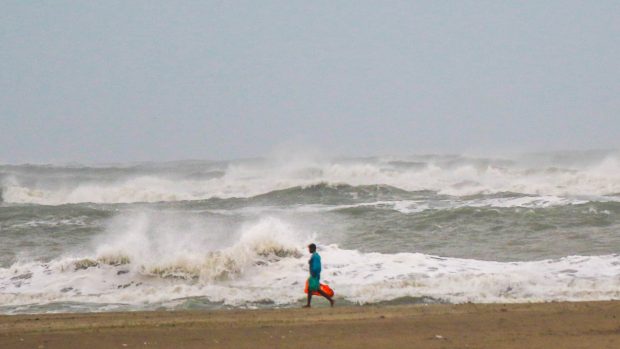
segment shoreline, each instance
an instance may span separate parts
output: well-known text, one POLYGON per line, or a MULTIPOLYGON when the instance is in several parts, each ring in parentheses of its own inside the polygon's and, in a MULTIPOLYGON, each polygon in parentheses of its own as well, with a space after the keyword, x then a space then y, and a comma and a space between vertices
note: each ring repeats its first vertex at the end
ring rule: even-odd
POLYGON ((294 308, 251 310, 169 311, 0 315, 0 348, 249 348, 314 348, 318 345, 327 348, 349 348, 370 347, 393 348, 413 347, 434 348, 620 348, 620 301, 506 304, 458 304, 365 306, 303 309, 294 308))

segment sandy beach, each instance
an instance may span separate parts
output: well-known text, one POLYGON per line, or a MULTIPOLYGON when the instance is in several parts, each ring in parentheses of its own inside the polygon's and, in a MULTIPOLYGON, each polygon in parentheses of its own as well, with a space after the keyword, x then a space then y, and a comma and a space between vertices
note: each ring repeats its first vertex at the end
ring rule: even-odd
POLYGON ((382 306, 260 310, 98 313, 90 314, 61 314, 0 316, 0 348, 317 348, 459 348, 618 348, 620 344, 620 301, 598 302, 515 304, 411 305, 403 306, 382 306))

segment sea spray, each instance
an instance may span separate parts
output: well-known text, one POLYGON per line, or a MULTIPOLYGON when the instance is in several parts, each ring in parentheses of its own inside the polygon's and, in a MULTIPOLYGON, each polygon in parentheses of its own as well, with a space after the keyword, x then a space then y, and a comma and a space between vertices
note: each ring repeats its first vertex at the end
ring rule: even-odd
POLYGON ((4 201, 11 203, 32 203, 50 205, 57 205, 69 203, 118 203, 202 200, 212 198, 246 198, 292 187, 314 185, 319 183, 346 184, 353 186, 374 185, 386 185, 408 191, 428 190, 447 195, 457 196, 511 192, 532 195, 572 196, 577 195, 611 195, 620 193, 620 165, 617 153, 610 153, 596 162, 568 163, 566 167, 557 167, 555 163, 539 167, 529 167, 528 162, 521 159, 506 160, 457 157, 414 157, 402 159, 382 158, 343 160, 316 159, 286 163, 270 160, 246 162, 241 161, 226 163, 203 163, 207 171, 197 172, 194 163, 187 167, 171 165, 167 167, 142 165, 139 171, 114 173, 102 168, 59 168, 56 173, 48 168, 11 167, 1 184, 4 201), (97 172, 101 172, 101 177, 97 179, 97 172), (83 176, 85 170, 90 176, 83 176))
POLYGON ((620 299, 620 234, 620 171, 617 151, 589 154, 532 155, 507 159, 473 158, 459 155, 332 159, 311 158, 215 162, 202 161, 105 166, 0 166, 0 177, 4 201, 0 205, 0 313, 99 311, 120 310, 298 306, 304 302, 303 285, 307 276, 307 243, 316 242, 323 259, 322 281, 331 285, 342 304, 376 304, 386 302, 522 302, 620 299))

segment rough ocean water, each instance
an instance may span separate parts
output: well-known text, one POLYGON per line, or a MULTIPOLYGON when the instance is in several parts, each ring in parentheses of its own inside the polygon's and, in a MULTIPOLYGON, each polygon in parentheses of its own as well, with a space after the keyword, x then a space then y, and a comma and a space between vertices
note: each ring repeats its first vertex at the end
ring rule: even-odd
POLYGON ((620 299, 620 151, 592 151, 532 154, 502 158, 428 155, 420 156, 324 159, 293 157, 222 162, 192 161, 91 166, 71 165, 0 165, 0 314, 160 309, 285 307, 303 304, 308 255, 305 246, 316 241, 324 262, 322 280, 336 290, 336 300, 341 304, 436 302, 524 302, 620 299))

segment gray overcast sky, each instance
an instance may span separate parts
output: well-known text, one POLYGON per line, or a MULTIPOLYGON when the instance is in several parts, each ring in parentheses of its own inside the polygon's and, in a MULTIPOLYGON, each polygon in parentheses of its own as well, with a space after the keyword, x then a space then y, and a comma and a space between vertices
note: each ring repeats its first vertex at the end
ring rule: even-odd
POLYGON ((336 155, 410 154, 425 152, 491 152, 495 150, 521 151, 620 147, 620 1, 371 1, 105 1, 0 1, 0 162, 101 162, 198 158, 217 159, 261 156, 285 144, 306 144, 336 155))

